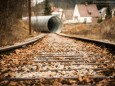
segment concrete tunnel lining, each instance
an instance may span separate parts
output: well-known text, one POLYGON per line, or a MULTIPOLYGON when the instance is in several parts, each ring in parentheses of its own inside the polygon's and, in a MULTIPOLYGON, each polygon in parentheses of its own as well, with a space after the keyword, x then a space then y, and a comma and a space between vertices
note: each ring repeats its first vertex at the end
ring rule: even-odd
POLYGON ((60 30, 62 25, 61 26, 61 21, 59 20, 60 19, 55 16, 51 17, 48 21, 48 25, 47 26, 49 30, 49 32, 55 32, 62 31, 60 30))
MULTIPOLYGON (((32 16, 31 19, 31 23, 33 27, 35 27, 36 32, 37 31, 44 32, 53 32, 53 33, 57 32, 61 32, 61 29, 63 24, 60 18, 59 17, 50 15, 51 16, 32 16)), ((28 17, 23 17, 23 21, 28 21, 28 17)))

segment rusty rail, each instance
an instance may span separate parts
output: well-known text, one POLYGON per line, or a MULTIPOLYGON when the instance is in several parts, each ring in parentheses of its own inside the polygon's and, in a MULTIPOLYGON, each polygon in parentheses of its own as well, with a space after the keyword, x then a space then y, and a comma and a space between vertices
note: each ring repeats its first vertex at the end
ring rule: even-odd
POLYGON ((46 36, 48 34, 41 34, 37 36, 30 39, 25 40, 24 42, 15 44, 10 46, 0 47, 0 52, 3 52, 8 51, 14 49, 19 48, 24 46, 35 42, 46 36))
MULTIPOLYGON (((19 81, 32 80, 38 80, 42 78, 50 80, 53 79, 58 79, 62 77, 39 77, 37 78, 6 78, 0 79, 0 81, 6 81, 4 80, 13 81, 19 81)), ((115 77, 111 76, 89 76, 90 79, 111 79, 109 78, 114 79, 115 77)), ((62 78, 69 79, 77 79, 79 77, 64 77, 62 78)))

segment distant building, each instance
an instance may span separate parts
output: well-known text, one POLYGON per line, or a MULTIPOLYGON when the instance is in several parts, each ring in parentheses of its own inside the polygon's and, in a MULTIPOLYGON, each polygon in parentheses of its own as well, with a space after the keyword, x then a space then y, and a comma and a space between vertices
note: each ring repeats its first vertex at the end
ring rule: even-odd
POLYGON ((114 17, 115 15, 115 4, 111 4, 110 7, 112 17, 114 17))
MULTIPOLYGON (((64 0, 62 2, 58 2, 58 0, 51 0, 52 1, 51 5, 52 3, 52 15, 56 15, 60 17, 64 22, 65 23, 97 23, 98 17, 99 19, 99 14, 96 4, 85 4, 87 3, 83 4, 78 4, 74 3, 74 0, 67 0, 70 2, 68 2, 64 0), (60 11, 60 7, 61 9, 64 11, 60 11)), ((59 0, 60 1, 62 0, 59 0)))
POLYGON ((100 18, 103 20, 105 20, 106 17, 107 7, 103 7, 103 8, 99 10, 100 18))
POLYGON ((94 4, 76 4, 73 15, 73 19, 75 22, 82 23, 96 23, 99 17, 99 13, 96 5, 94 4))
POLYGON ((115 8, 111 10, 112 17, 114 17, 115 15, 115 8))
MULTIPOLYGON (((103 8, 99 10, 99 13, 102 20, 105 20, 107 15, 107 7, 103 7, 103 8)), ((114 17, 115 15, 115 5, 109 5, 111 13, 111 16, 114 17)))
POLYGON ((67 22, 72 20, 73 18, 73 14, 76 2, 75 0, 50 0, 50 1, 52 5, 53 10, 52 11, 53 16, 54 15, 58 15, 59 16, 60 14, 60 18, 65 22, 66 20, 67 22), (58 10, 54 9, 57 8, 58 8, 58 10), (62 11, 60 9, 61 7, 62 11))
POLYGON ((52 13, 51 14, 59 17, 60 19, 65 20, 65 15, 63 9, 61 8, 52 7, 52 13))

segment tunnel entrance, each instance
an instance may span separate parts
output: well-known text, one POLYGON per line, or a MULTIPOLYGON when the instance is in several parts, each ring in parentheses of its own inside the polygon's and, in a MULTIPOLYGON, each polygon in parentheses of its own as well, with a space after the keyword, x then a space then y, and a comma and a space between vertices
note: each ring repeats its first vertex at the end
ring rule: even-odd
MULTIPOLYGON (((31 23, 34 28, 35 26, 36 31, 45 32, 52 32, 56 33, 57 32, 61 32, 62 24, 62 22, 60 18, 56 16, 32 16, 31 19, 31 23)), ((23 21, 27 21, 28 19, 28 17, 23 17, 23 21)))
POLYGON ((62 27, 60 19, 54 16, 55 17, 51 17, 48 22, 48 26, 49 32, 57 32, 61 31, 60 28, 62 27))

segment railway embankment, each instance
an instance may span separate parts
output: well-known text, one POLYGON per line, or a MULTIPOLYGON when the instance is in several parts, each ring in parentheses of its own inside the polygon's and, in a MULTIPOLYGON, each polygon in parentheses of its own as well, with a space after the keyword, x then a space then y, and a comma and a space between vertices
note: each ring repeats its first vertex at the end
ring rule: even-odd
POLYGON ((112 18, 101 22, 102 23, 92 24, 72 24, 64 25, 64 28, 62 29, 62 33, 76 35, 77 36, 89 38, 94 39, 106 41, 115 42, 115 26, 114 21, 115 23, 115 17, 112 18))

